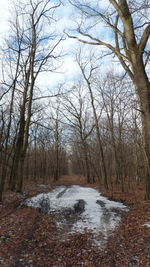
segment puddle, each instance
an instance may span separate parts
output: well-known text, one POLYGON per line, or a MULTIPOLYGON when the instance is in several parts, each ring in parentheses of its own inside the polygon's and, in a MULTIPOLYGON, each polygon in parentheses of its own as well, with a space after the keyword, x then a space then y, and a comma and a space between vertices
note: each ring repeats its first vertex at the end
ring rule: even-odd
POLYGON ((22 204, 29 206, 40 208, 42 212, 51 214, 53 213, 57 214, 58 221, 57 224, 58 228, 62 228, 66 230, 66 235, 80 232, 83 233, 88 231, 93 233, 96 245, 100 245, 105 243, 108 237, 112 232, 118 225, 120 221, 122 212, 127 210, 127 207, 121 203, 109 200, 105 197, 101 196, 100 192, 96 189, 84 187, 74 185, 69 187, 63 186, 59 186, 55 188, 49 193, 43 193, 28 199, 22 204))

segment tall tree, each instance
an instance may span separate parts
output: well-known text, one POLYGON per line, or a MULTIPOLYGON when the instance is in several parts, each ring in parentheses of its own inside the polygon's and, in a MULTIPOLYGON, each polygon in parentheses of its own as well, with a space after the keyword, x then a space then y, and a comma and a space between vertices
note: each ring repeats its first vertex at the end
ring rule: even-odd
POLYGON ((66 118, 70 128, 73 132, 76 137, 78 143, 78 147, 80 147, 80 157, 82 162, 81 164, 83 167, 84 176, 87 178, 87 182, 89 183, 93 183, 94 182, 92 170, 89 158, 89 154, 88 139, 92 133, 94 129, 95 125, 95 121, 94 124, 92 119, 92 125, 90 122, 89 110, 89 106, 86 100, 87 96, 84 92, 81 82, 80 82, 74 86, 76 90, 76 92, 74 92, 70 95, 66 96, 63 97, 63 103, 62 103, 64 110, 63 114, 66 118))
MULTIPOLYGON (((105 188, 108 189, 108 179, 107 174, 105 161, 103 147, 101 138, 99 118, 98 117, 96 109, 94 95, 91 83, 91 81, 93 77, 93 73, 94 71, 97 67, 92 64, 92 60, 91 58, 87 60, 84 63, 81 59, 81 54, 79 53, 76 58, 82 74, 87 86, 90 98, 91 105, 93 113, 93 116, 95 121, 95 125, 97 137, 98 142, 99 154, 98 156, 99 160, 99 164, 101 168, 102 177, 103 179, 105 188), (87 68, 89 69, 88 74, 87 73, 87 68)), ((99 176, 100 178, 100 175, 99 176)))
MULTIPOLYGON (((15 3, 16 18, 13 21, 11 25, 12 33, 8 42, 8 53, 11 53, 10 62, 11 60, 12 71, 14 78, 11 86, 12 90, 12 98, 10 110, 10 125, 11 123, 11 114, 13 107, 13 102, 14 94, 18 91, 19 113, 18 129, 15 146, 13 163, 11 171, 10 184, 10 189, 20 191, 22 190, 23 174, 24 164, 27 148, 28 146, 29 130, 33 113, 33 104, 36 86, 38 77, 41 72, 56 70, 56 60, 60 55, 59 50, 55 51, 61 40, 54 31, 54 27, 55 17, 54 19, 55 10, 62 4, 59 0, 54 2, 47 0, 42 1, 40 0, 32 1, 34 0, 29 0, 25 3, 21 1, 19 4, 15 3), (16 65, 15 72, 14 71, 14 65, 16 65), (46 30, 49 25, 49 31, 46 30)), ((8 128, 8 138, 9 136, 9 126, 8 128)), ((4 183, 2 180, 2 188, 4 183)))
MULTIPOLYGON (((82 18, 85 18, 86 22, 82 20, 77 30, 78 36, 69 35, 69 37, 74 38, 83 43, 98 46, 103 46, 109 49, 119 60, 123 68, 127 72, 133 83, 140 102, 141 113, 143 129, 143 135, 145 146, 145 150, 147 165, 146 190, 145 198, 150 200, 150 83, 147 70, 147 67, 149 63, 149 55, 150 57, 149 49, 150 23, 149 19, 150 7, 148 1, 109 0, 107 8, 103 1, 80 1, 76 0, 74 1, 70 1, 82 14, 82 18), (110 42, 99 38, 100 34, 97 35, 98 23, 101 23, 100 28, 105 25, 107 26, 110 42), (97 29, 92 33, 95 24, 97 29), (114 37, 111 39, 113 33, 114 37)), ((100 36, 105 36, 104 30, 100 36)))

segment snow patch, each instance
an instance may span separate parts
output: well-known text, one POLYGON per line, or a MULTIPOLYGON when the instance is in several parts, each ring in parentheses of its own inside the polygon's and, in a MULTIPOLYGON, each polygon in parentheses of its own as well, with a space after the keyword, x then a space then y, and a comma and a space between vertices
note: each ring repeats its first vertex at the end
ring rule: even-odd
MULTIPOLYGON (((127 207, 121 203, 109 200, 105 197, 101 196, 100 192, 98 190, 91 188, 74 185, 69 187, 63 186, 59 186, 55 188, 49 193, 43 193, 26 200, 25 205, 37 208, 40 208, 43 200, 47 202, 49 209, 48 213, 56 212, 60 212, 61 216, 61 221, 58 221, 58 227, 63 227, 63 224, 67 225, 67 220, 67 216, 63 216, 63 211, 72 211, 71 216, 74 216, 74 220, 71 221, 71 226, 70 233, 89 231, 95 234, 99 234, 101 233, 104 237, 104 239, 107 239, 108 234, 119 224, 121 216, 120 212, 127 209, 127 207), (83 211, 79 214, 76 214, 75 210, 76 204, 79 200, 83 200, 85 204, 83 211)), ((68 224, 70 224, 70 221, 68 221, 68 224)))
POLYGON ((150 222, 143 225, 144 226, 150 227, 150 222))

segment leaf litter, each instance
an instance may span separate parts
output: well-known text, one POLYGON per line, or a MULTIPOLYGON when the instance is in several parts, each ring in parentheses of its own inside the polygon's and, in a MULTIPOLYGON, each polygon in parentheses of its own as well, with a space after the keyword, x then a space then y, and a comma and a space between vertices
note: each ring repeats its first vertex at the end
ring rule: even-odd
MULTIPOLYGON (((103 234, 99 233, 98 244, 95 244, 95 234, 96 228, 86 229, 82 226, 79 232, 73 228, 86 214, 87 205, 80 200, 88 201, 79 196, 78 200, 72 203, 74 208, 69 202, 69 207, 58 210, 53 209, 50 213, 49 210, 48 197, 44 198, 46 203, 42 202, 37 208, 27 207, 20 204, 25 202, 21 196, 17 194, 10 194, 6 195, 6 200, 2 206, 0 213, 1 218, 0 229, 0 266, 4 267, 21 266, 33 266, 61 267, 65 266, 72 267, 82 266, 95 267, 130 267, 146 267, 150 267, 150 228, 144 224, 149 222, 150 214, 150 203, 147 201, 141 201, 140 197, 135 200, 128 193, 126 203, 130 207, 128 212, 122 212, 122 208, 114 206, 97 191, 99 197, 96 196, 97 205, 104 211, 106 206, 109 211, 114 213, 114 215, 122 217, 121 222, 117 221, 116 228, 106 237, 107 241, 99 247, 99 240, 104 238, 103 234), (76 213, 77 220, 74 222, 74 213, 76 213), (67 222, 69 226, 65 223, 67 222), (66 237, 66 232, 68 233, 66 237)), ((55 187, 60 199, 66 191, 67 195, 68 186, 64 186, 60 191, 60 187, 55 187)), ((118 195, 114 193, 113 200, 118 199, 118 195)), ((41 187, 41 191, 46 191, 46 187, 41 187)), ((31 195, 37 195, 34 189, 31 195)), ((107 215, 107 211, 104 216, 106 221, 107 215)), ((121 196, 119 200, 124 200, 121 196)))
POLYGON ((67 187, 63 186, 59 186, 55 188, 49 193, 43 193, 26 200, 23 204, 32 207, 39 208, 45 211, 50 214, 57 213, 58 219, 57 226, 63 228, 63 226, 66 230, 65 226, 69 226, 68 233, 83 233, 88 231, 95 234, 95 240, 97 245, 101 245, 108 236, 115 228, 119 223, 121 216, 121 212, 127 210, 127 207, 121 203, 109 200, 105 197, 101 196, 100 192, 98 190, 91 188, 74 185, 67 187), (100 239, 98 238, 99 234, 101 237, 100 239), (102 234, 104 238, 102 241, 102 234))

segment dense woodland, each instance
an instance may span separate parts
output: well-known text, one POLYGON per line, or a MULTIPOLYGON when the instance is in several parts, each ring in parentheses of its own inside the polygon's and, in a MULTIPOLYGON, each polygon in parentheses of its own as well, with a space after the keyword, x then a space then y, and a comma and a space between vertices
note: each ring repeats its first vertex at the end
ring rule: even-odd
POLYGON ((70 1, 64 4, 60 1, 36 0, 28 0, 26 4, 17 2, 13 11, 13 17, 10 23, 10 34, 1 49, 0 117, 0 192, 1 200, 4 189, 21 192, 23 188, 23 183, 32 179, 36 182, 40 179, 44 182, 49 182, 53 179, 57 181, 62 174, 79 174, 85 176, 88 183, 100 182, 108 190, 112 189, 113 183, 121 185, 122 192, 141 183, 146 183, 146 199, 150 199, 150 94, 149 71, 149 39, 150 31, 149 16, 150 6, 149 1, 143 1, 109 0, 108 9, 103 8, 103 1, 70 1), (58 71, 65 57, 59 47, 63 43, 65 38, 73 38, 76 47, 80 43, 73 56, 80 73, 76 79, 70 83, 60 83, 54 90, 44 89, 38 84, 44 72, 50 73, 58 71), (66 29, 61 33, 57 33, 57 22, 59 18, 59 10, 66 5, 71 5, 73 10, 80 17, 76 30, 66 29), (105 42, 105 33, 103 33, 102 40, 98 33, 98 25, 106 25, 104 29, 111 37, 112 43, 105 42), (116 68, 109 67, 109 59, 116 61, 116 68), (104 51, 97 50, 103 45, 104 51))

